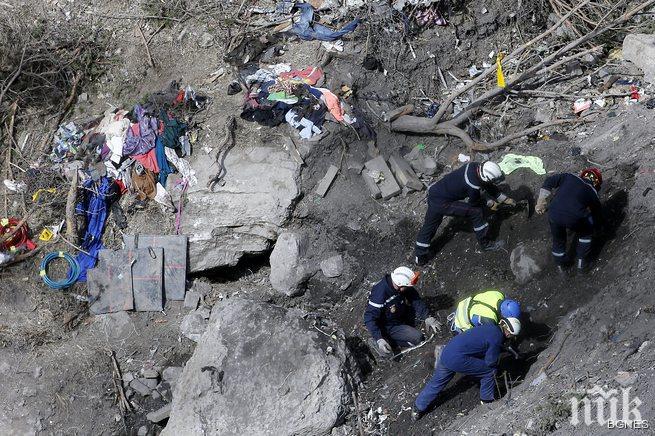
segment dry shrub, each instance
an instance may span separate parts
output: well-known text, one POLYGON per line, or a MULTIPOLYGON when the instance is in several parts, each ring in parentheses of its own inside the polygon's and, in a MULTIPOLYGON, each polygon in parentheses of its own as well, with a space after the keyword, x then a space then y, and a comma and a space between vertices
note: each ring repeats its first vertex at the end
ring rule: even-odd
POLYGON ((86 24, 71 22, 61 25, 33 11, 14 14, 10 17, 0 17, 0 119, 4 118, 10 105, 15 101, 21 108, 56 108, 65 103, 76 82, 78 87, 95 79, 101 72, 98 62, 103 58, 105 51, 105 44, 100 33, 91 29, 86 24))

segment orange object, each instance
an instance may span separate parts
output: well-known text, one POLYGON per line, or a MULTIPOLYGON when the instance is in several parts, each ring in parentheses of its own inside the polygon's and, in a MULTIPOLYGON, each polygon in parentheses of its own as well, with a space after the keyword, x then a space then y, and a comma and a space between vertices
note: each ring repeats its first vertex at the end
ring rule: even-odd
POLYGON ((328 109, 335 119, 340 122, 343 122, 344 118, 344 112, 341 106, 339 98, 333 93, 329 90, 325 88, 317 88, 322 94, 326 105, 328 109))

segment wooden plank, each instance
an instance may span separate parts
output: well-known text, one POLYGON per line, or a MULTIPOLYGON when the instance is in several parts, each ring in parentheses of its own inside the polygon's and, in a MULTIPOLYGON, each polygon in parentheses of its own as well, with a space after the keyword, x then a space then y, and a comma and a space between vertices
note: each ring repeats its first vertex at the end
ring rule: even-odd
POLYGON ((336 166, 330 165, 325 175, 321 181, 320 181, 315 190, 316 194, 320 196, 320 197, 324 197, 329 189, 337 174, 339 170, 336 166))

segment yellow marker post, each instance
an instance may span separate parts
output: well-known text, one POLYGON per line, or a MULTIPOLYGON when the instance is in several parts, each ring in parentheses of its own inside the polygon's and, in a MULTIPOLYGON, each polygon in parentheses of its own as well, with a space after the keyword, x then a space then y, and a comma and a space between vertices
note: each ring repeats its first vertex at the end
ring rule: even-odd
POLYGON ((502 60, 504 57, 504 53, 500 52, 499 52, 497 56, 496 62, 497 70, 497 86, 501 88, 505 88, 506 86, 505 80, 502 68, 502 60))

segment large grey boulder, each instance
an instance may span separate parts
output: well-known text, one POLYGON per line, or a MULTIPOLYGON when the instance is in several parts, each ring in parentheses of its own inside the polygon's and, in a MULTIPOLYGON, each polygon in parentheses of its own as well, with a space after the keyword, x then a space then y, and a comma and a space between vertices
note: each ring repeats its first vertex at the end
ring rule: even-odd
POLYGON ((259 147, 241 148, 237 146, 230 151, 225 160, 226 174, 224 178, 225 184, 214 188, 215 192, 209 191, 206 186, 209 179, 215 175, 217 166, 212 157, 200 152, 191 157, 190 162, 196 173, 198 184, 189 188, 188 201, 183 213, 181 232, 189 236, 189 265, 191 271, 196 272, 222 266, 234 266, 244 254, 257 254, 268 250, 292 212, 295 201, 300 193, 299 182, 300 166, 285 150, 269 147, 259 147))
POLYGON ((538 246, 520 244, 513 249, 510 255, 510 267, 515 277, 515 281, 519 284, 526 284, 543 271, 547 267, 549 259, 548 255, 548 251, 545 245, 538 246))
MULTIPOLYGON (((289 310, 266 303, 234 298, 219 303, 214 307, 208 328, 185 367, 174 388, 170 418, 162 436, 194 435, 327 435, 339 421, 350 399, 349 383, 345 378, 352 360, 343 340, 330 338, 314 330, 298 310, 289 310)), ((343 337, 339 330, 337 337, 343 337)))
POLYGON ((270 256, 270 281, 273 288, 278 291, 288 296, 294 296, 301 295, 304 291, 304 285, 313 272, 314 272, 306 258, 308 241, 305 236, 300 233, 288 232, 280 234, 273 250, 270 256))
POLYGON ((631 62, 644 71, 644 81, 655 84, 655 34, 628 34, 625 38, 623 44, 623 58, 631 62))

